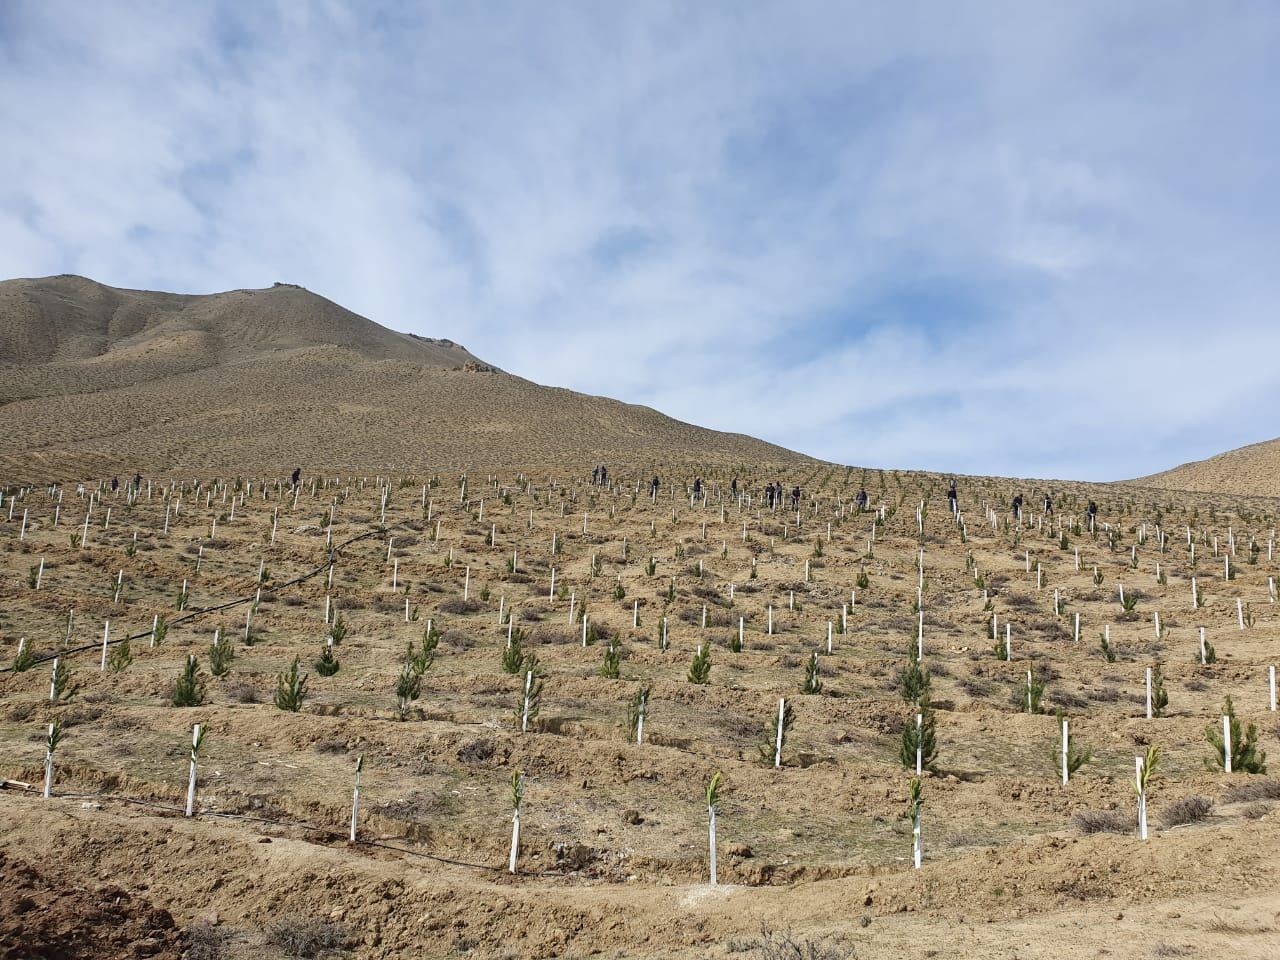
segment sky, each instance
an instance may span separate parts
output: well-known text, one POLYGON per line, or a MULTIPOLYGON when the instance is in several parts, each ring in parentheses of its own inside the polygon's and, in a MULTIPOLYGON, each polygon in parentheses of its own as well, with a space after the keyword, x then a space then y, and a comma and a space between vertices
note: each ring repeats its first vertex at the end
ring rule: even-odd
POLYGON ((1104 480, 1132 478, 1280 434, 1280 5, 1273 2, 990 2, 406 3, 0 0, 0 278, 76 273, 116 286, 201 293, 296 282, 392 329, 452 339, 501 369, 542 383, 652 406, 681 420, 756 436, 840 464, 988 475, 1104 480))

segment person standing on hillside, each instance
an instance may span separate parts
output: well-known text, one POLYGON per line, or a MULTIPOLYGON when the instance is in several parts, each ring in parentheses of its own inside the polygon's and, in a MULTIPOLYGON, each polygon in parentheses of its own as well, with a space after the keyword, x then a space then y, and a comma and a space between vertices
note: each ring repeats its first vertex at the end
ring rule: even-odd
POLYGON ((695 500, 701 496, 702 483, 700 478, 695 478, 692 490, 695 500))
POLYGON ((603 487, 607 487, 607 469, 605 465, 600 465, 599 468, 600 485, 603 487))
POLYGON ((1088 505, 1087 512, 1088 525, 1090 533, 1094 533, 1096 522, 1097 507, 1096 502, 1091 500, 1088 505))
POLYGON ((868 495, 865 489, 860 489, 856 497, 855 501, 859 512, 863 512, 867 509, 868 503, 868 495))
POLYGON ((1023 500, 1021 493, 1019 493, 1013 498, 1012 505, 1012 511, 1015 521, 1021 522, 1021 516, 1023 500))
POLYGON ((953 516, 957 513, 958 505, 958 494, 956 482, 953 478, 949 484, 947 495, 951 512, 953 516))
POLYGON ((1050 494, 1046 492, 1043 500, 1044 512, 1046 516, 1053 516, 1053 509, 1052 498, 1050 494))
POLYGON ((733 498, 736 499, 737 497, 737 493, 738 485, 736 477, 733 477, 731 484, 731 493, 733 498))
POLYGON ((793 488, 791 496, 791 505, 793 510, 798 509, 799 507, 801 496, 801 490, 799 486, 793 488))
POLYGON ((651 480, 650 489, 650 495, 652 500, 656 501, 657 496, 660 484, 659 483, 659 477, 655 474, 651 480))
POLYGON ((593 468, 591 476, 591 484, 594 486, 598 484, 599 478, 599 469, 601 469, 597 466, 593 468))

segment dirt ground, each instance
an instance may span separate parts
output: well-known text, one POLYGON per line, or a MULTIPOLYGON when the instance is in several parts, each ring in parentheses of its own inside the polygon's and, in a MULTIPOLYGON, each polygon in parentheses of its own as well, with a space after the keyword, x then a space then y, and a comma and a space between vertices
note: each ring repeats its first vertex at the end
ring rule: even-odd
POLYGON ((1267 682, 1277 643, 1275 500, 1054 483, 1055 516, 1045 517, 1036 483, 962 477, 957 521, 939 476, 815 467, 785 477, 706 467, 704 498, 691 501, 687 475, 666 475, 650 500, 648 463, 600 486, 559 474, 321 478, 293 494, 274 480, 145 482, 136 503, 96 484, 29 489, 0 506, 0 664, 0 718, 0 876, 22 895, 0 898, 0 956, 111 956, 612 957, 1272 957, 1280 955, 1280 780, 1214 769, 1205 727, 1220 728, 1224 696, 1267 751, 1280 733, 1267 682), (921 637, 937 738, 936 769, 922 776, 923 869, 913 870, 907 795, 914 772, 898 758, 903 731, 916 718, 899 679, 921 637), (416 697, 396 698, 408 646, 419 649, 429 623, 440 635, 416 697), (1162 752, 1149 784, 1150 838, 1137 839, 1134 760, 1151 745, 1162 752), (525 663, 503 662, 509 632, 542 673, 541 701, 520 733, 525 663), (718 886, 708 883, 706 783, 718 771, 725 781, 717 819, 718 886), (1091 759, 1061 785, 1059 709, 1091 759), (170 695, 189 655, 198 658, 204 703, 175 708, 170 695), (512 774, 524 776, 518 874, 508 873, 512 774), (298 713, 272 702, 294 656, 307 680, 298 713), (192 724, 202 725, 196 817, 184 818, 192 724), (1158 666, 1169 701, 1162 716, 1146 719, 1145 669, 1158 666), (330 633, 325 600, 343 619, 332 677, 315 669, 330 633), (802 488, 798 510, 760 505, 765 481, 802 488), (61 721, 50 800, 41 799, 48 723, 61 721), (794 710, 779 769, 771 762, 779 697, 794 710), (628 707, 642 687, 649 690, 642 745, 629 734, 628 707), (232 640, 229 674, 210 676, 214 630, 232 640), (357 844, 347 839, 357 758, 363 758, 357 844), (50 702, 51 657, 72 671, 62 695, 50 702), (708 683, 688 680, 699 646, 711 650, 708 683), (1036 713, 1026 710, 1028 669, 1043 692, 1036 713), (815 651, 820 692, 801 690, 815 651), (1023 522, 1010 518, 1010 497, 1026 494, 1023 522), (153 648, 149 631, 160 614, 169 628, 153 648), (100 670, 104 629, 115 666, 100 670), (1089 499, 1099 507, 1093 536, 1084 517, 1089 499), (1200 664, 1201 626, 1215 662, 1200 664), (853 497, 864 486, 872 509, 858 512, 853 497), (601 675, 614 645, 618 678, 601 675))

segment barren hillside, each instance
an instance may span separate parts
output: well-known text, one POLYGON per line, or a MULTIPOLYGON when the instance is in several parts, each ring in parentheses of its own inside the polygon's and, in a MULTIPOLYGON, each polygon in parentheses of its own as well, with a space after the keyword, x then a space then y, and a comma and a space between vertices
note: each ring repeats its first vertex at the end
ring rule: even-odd
POLYGON ((0 282, 0 403, 9 428, 0 440, 0 472, 13 480, 36 480, 55 475, 186 469, 244 473, 291 470, 470 468, 674 460, 692 463, 797 463, 806 458, 751 438, 697 428, 644 408, 539 385, 492 369, 456 344, 395 333, 303 289, 288 286, 196 296, 114 289, 77 276, 0 282))
POLYGON ((1229 451, 1204 460, 1188 463, 1143 479, 1137 482, 1162 488, 1276 497, 1280 495, 1280 438, 1229 451))

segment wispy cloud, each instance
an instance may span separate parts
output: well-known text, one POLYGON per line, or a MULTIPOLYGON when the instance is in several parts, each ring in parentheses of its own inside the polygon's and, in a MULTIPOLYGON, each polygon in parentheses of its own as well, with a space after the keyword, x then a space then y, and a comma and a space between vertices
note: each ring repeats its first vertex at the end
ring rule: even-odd
POLYGON ((1280 76, 1280 12, 1271 3, 1237 3, 1230 13, 1184 3, 904 4, 666 5, 99 4, 22 0, 0 6, 0 274, 79 272, 116 285, 203 291, 297 281, 390 327, 460 340, 484 358, 531 379, 653 405, 681 419, 753 434, 843 463, 1106 479, 1136 475, 1276 434, 1280 223, 1280 130, 1271 119, 1280 76))

